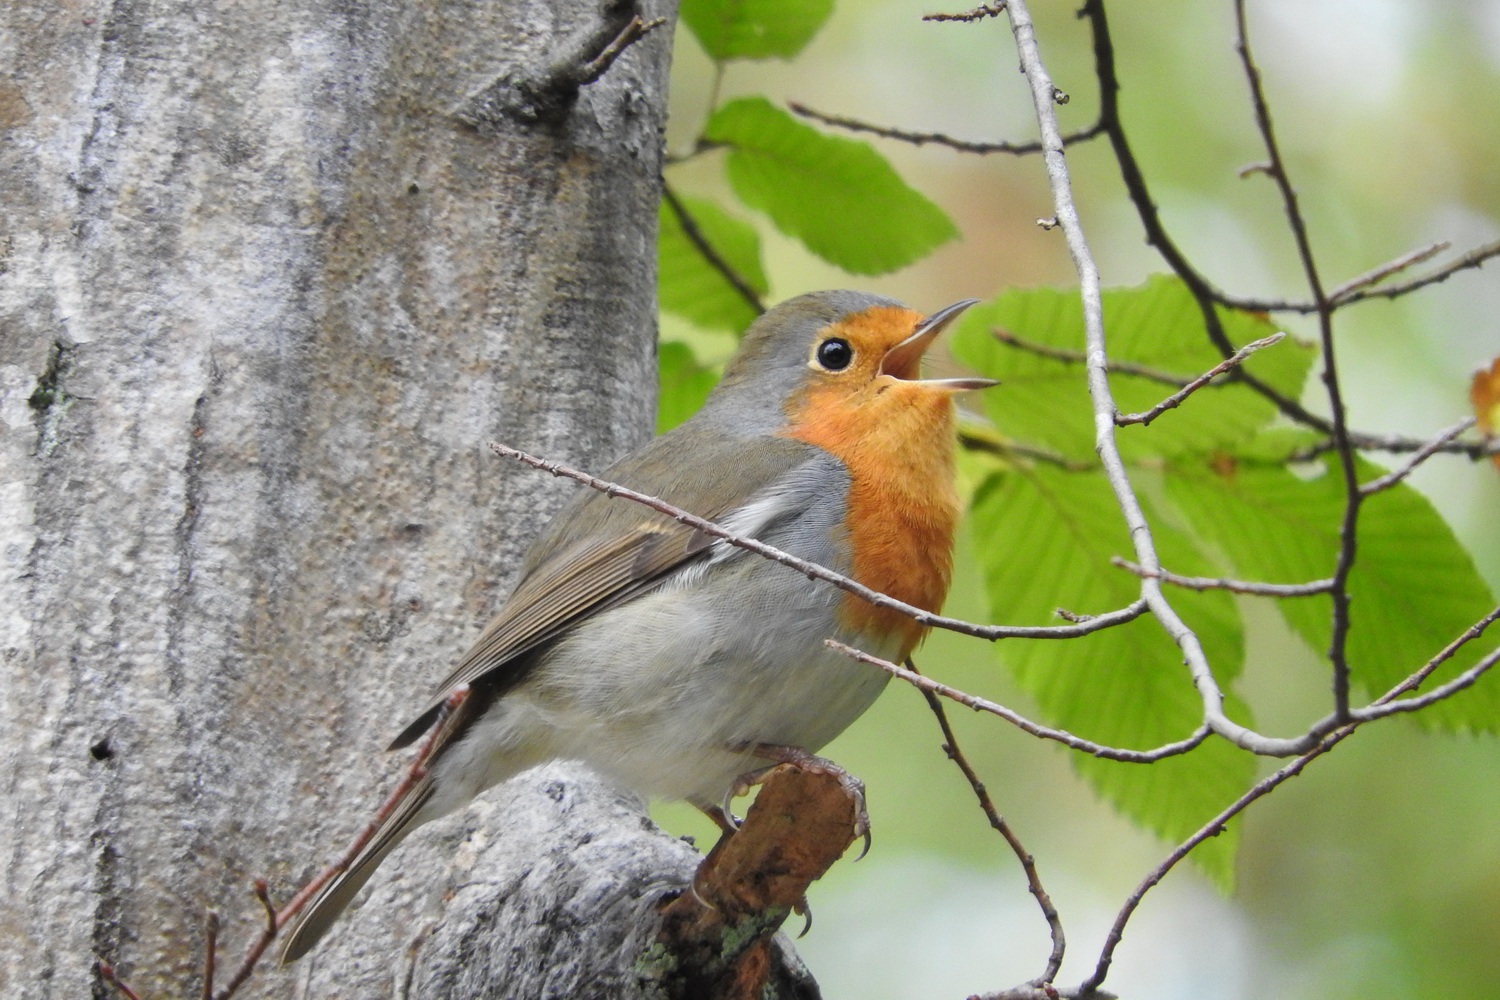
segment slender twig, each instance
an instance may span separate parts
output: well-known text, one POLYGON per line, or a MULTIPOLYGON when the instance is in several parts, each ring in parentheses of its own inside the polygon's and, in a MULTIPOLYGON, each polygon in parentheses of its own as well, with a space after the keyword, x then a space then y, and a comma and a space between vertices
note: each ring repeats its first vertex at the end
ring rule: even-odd
MULTIPOLYGON (((1094 971, 1080 987, 1080 994, 1087 996, 1104 981, 1117 945, 1122 940, 1125 926, 1147 892, 1162 880, 1172 868, 1203 841, 1220 833, 1228 822, 1254 802, 1299 773, 1310 763, 1353 733, 1362 722, 1379 717, 1375 711, 1405 705, 1396 698, 1415 688, 1440 665, 1482 634, 1490 624, 1500 618, 1499 606, 1455 639, 1425 664, 1374 701, 1369 709, 1358 710, 1355 719, 1341 724, 1328 719, 1313 729, 1318 735, 1316 743, 1297 758, 1257 783, 1176 848, 1142 880, 1119 911, 1107 937, 1094 971)), ((1429 694, 1435 696, 1448 697, 1471 684, 1500 658, 1499 648, 1457 678, 1429 694)))
POLYGON ((673 213, 686 236, 710 266, 714 268, 757 315, 764 314, 765 308, 758 294, 730 263, 714 247, 670 185, 663 184, 662 191, 663 201, 673 213))
MULTIPOLYGON (((1039 56, 1034 29, 1025 0, 1011 0, 1007 8, 1023 71, 1027 77, 1044 145, 1044 159, 1058 220, 1079 277, 1087 356, 1087 382, 1095 416, 1096 449, 1133 544, 1137 563, 1153 574, 1161 569, 1149 524, 1131 485, 1117 443, 1113 416, 1117 410, 1108 382, 1100 278, 1079 221, 1055 116, 1054 87, 1039 56)), ((1287 749, 1284 741, 1269 740, 1229 719, 1223 711, 1224 699, 1197 634, 1185 623, 1167 599, 1158 580, 1144 577, 1140 593, 1164 630, 1178 646, 1202 703, 1207 726, 1244 749, 1260 752, 1287 749)), ((1102 21, 1102 0, 1090 0, 1083 10, 1097 9, 1097 18, 1102 21)), ((1211 302, 1206 311, 1218 323, 1211 302)), ((1223 352, 1226 357, 1235 353, 1232 347, 1223 352)))
POLYGON ((926 676, 833 639, 825 639, 826 646, 850 658, 876 667, 910 684, 924 693, 946 698, 971 709, 998 716, 1031 735, 1055 741, 1098 758, 1130 763, 1146 764, 1192 751, 1205 740, 1210 731, 1207 725, 1201 726, 1185 739, 1148 750, 1133 750, 1106 746, 1083 739, 1065 731, 1044 726, 992 701, 960 691, 926 676))
POLYGON ((1417 711, 1450 697, 1471 686, 1500 659, 1500 646, 1472 666, 1449 681, 1420 696, 1397 700, 1363 709, 1352 709, 1350 715, 1355 722, 1366 722, 1396 714, 1417 711))
POLYGON ((1329 293, 1329 299, 1336 304, 1341 302, 1358 291, 1369 288, 1415 265, 1426 261, 1452 247, 1449 241, 1438 241, 1427 246, 1411 251, 1348 280, 1333 288, 1329 293))
POLYGON ((1148 873, 1126 900, 1110 929, 1093 972, 1080 986, 1080 994, 1087 996, 1102 984, 1112 963, 1114 951, 1123 937, 1125 926, 1149 890, 1159 883, 1175 866, 1202 842, 1221 833, 1227 823, 1255 801, 1268 794, 1281 784, 1300 773, 1306 766, 1352 733, 1355 727, 1347 725, 1323 739, 1317 746, 1260 781, 1174 849, 1168 856, 1148 873))
POLYGON ((1410 475, 1415 469, 1442 448, 1447 443, 1474 425, 1476 421, 1474 417, 1466 417, 1440 432, 1418 450, 1402 465, 1380 477, 1362 485, 1359 491, 1367 497, 1397 485, 1410 475))
POLYGON ((1310 596, 1328 593, 1334 582, 1330 579, 1317 580, 1299 584, 1278 584, 1181 575, 1159 568, 1154 571, 1147 571, 1136 563, 1114 556, 1111 563, 1140 577, 1153 577, 1181 588, 1198 591, 1221 590, 1239 594, 1283 598, 1310 596))
POLYGON ((960 13, 936 13, 923 15, 921 19, 925 22, 970 22, 998 16, 1005 11, 1005 0, 997 0, 997 2, 983 4, 971 10, 960 13))
POLYGON ((987 452, 1007 459, 1018 456, 1058 467, 1070 472, 1082 472, 1093 471, 1097 466, 1092 462, 1074 460, 1054 452, 1023 443, 998 439, 960 425, 957 435, 959 445, 967 450, 987 452))
POLYGON ((1187 383, 1179 390, 1145 412, 1130 414, 1116 414, 1115 420, 1118 427, 1137 423, 1147 425, 1163 413, 1178 406, 1194 392, 1225 372, 1238 367, 1254 352, 1279 342, 1287 335, 1283 332, 1279 332, 1252 342, 1239 349, 1236 353, 1187 383))
MULTIPOLYGON (((833 115, 818 111, 796 101, 788 101, 788 107, 796 114, 827 126, 921 146, 931 144, 972 154, 985 155, 997 154, 1028 155, 1043 151, 1040 141, 1020 142, 982 142, 959 139, 941 133, 912 131, 874 124, 849 117, 833 115)), ((1090 140, 1103 133, 1102 123, 1097 123, 1068 134, 1063 139, 1065 146, 1090 140)))
MULTIPOLYGON (((1003 329, 996 328, 991 331, 992 336, 999 342, 1034 355, 1070 364, 1086 365, 1088 361, 1088 352, 1056 347, 1023 338, 1003 329)), ((1186 377, 1148 366, 1111 359, 1105 362, 1105 369, 1112 374, 1120 374, 1133 376, 1179 388, 1186 386, 1190 380, 1186 377)))
POLYGON ((1317 313, 1322 360, 1322 375, 1331 415, 1330 437, 1344 483, 1345 503, 1339 530, 1340 542, 1333 575, 1331 635, 1327 653, 1332 669, 1334 715, 1342 720, 1348 716, 1350 680, 1347 645, 1351 624, 1351 602, 1347 584, 1357 558, 1358 540, 1357 528, 1362 498, 1358 480, 1356 458, 1347 425, 1347 409, 1343 397, 1333 334, 1334 303, 1324 288, 1299 200, 1280 150, 1258 67, 1251 52, 1245 0, 1235 0, 1236 47, 1250 90, 1255 121, 1269 159, 1267 172, 1279 191, 1289 227, 1317 313))
POLYGON ((660 499, 599 478, 556 462, 540 458, 491 440, 489 446, 497 455, 517 460, 554 476, 570 478, 607 495, 640 504, 706 534, 790 568, 812 579, 818 579, 859 597, 878 607, 889 609, 908 616, 921 625, 992 640, 1008 638, 1055 639, 1073 638, 1130 621, 1144 613, 1146 606, 1141 600, 1120 609, 1100 614, 1068 626, 1012 626, 982 625, 934 614, 871 589, 825 567, 799 558, 761 541, 734 533, 713 522, 660 499))
MULTIPOLYGON (((1455 274, 1465 270, 1482 267, 1486 262, 1500 256, 1500 239, 1477 247, 1426 274, 1381 288, 1361 287, 1343 291, 1347 286, 1357 284, 1363 276, 1352 279, 1334 290, 1335 305, 1339 308, 1374 299, 1394 300, 1433 284, 1444 282, 1455 274)), ((1257 299, 1226 296, 1221 302, 1228 307, 1255 312, 1287 312, 1309 314, 1317 312, 1316 303, 1277 299, 1257 299)), ((1392 265, 1385 265, 1368 273, 1375 274, 1392 265)), ((1398 264, 1405 260, 1404 256, 1391 263, 1398 264)), ((1406 256, 1422 254, 1422 249, 1406 256)))
POLYGON ((581 82, 585 84, 597 81, 628 47, 653 30, 667 23, 666 18, 658 17, 646 22, 637 14, 625 26, 597 55, 584 63, 581 68, 581 82))
POLYGON ((137 993, 118 977, 113 967, 110 963, 101 960, 96 963, 97 972, 104 983, 115 988, 127 1000, 142 1000, 137 993))
POLYGON ((201 993, 202 1000, 213 1000, 216 969, 218 935, 220 928, 220 921, 217 912, 210 910, 205 916, 205 948, 203 981, 201 993))
MULTIPOLYGON (((1007 842, 1020 863, 1027 880, 1029 890, 1036 900, 1048 925, 1052 946, 1044 972, 1032 985, 1050 984, 1056 978, 1065 954, 1066 940, 1059 913, 1042 884, 1033 856, 1024 846, 1014 831, 997 809, 984 784, 960 747, 941 700, 934 692, 925 689, 922 694, 938 723, 944 739, 943 750, 964 775, 989 823, 1007 842)), ((909 658, 905 665, 909 671, 920 676, 913 662, 909 658)))
POLYGON ((265 880, 256 879, 253 890, 267 913, 267 925, 247 952, 225 988, 215 996, 213 1000, 229 1000, 248 979, 281 929, 308 903, 327 882, 350 866, 411 789, 426 775, 428 766, 441 741, 449 722, 454 719, 470 694, 469 685, 461 685, 449 693, 443 703, 424 743, 403 777, 363 829, 351 842, 339 859, 326 867, 300 889, 286 905, 278 911, 271 902, 265 880))

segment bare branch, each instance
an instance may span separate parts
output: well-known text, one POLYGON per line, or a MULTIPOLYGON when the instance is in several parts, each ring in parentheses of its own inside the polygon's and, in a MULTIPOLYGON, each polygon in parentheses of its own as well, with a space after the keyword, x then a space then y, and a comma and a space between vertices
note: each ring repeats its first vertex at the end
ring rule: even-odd
POLYGON ((1194 392, 1225 372, 1238 367, 1252 354, 1261 349, 1279 342, 1286 337, 1285 332, 1279 332, 1249 343, 1208 371, 1186 383, 1183 387, 1147 411, 1134 414, 1116 414, 1115 423, 1120 426, 1138 423, 1147 425, 1162 413, 1178 406, 1194 392))
POLYGON ((663 201, 673 213, 685 234, 707 263, 722 275, 736 292, 757 315, 763 314, 766 310, 758 294, 730 263, 720 254, 703 233, 696 221, 669 185, 663 183, 662 190, 663 201))
POLYGON ((1415 452, 1407 462, 1384 475, 1361 486, 1359 491, 1367 497, 1397 485, 1411 474, 1416 468, 1441 449, 1442 447, 1475 424, 1475 417, 1467 417, 1440 432, 1415 452))
POLYGON ((100 960, 96 965, 98 973, 105 984, 113 987, 127 1000, 141 1000, 138 994, 134 991, 123 981, 117 975, 113 967, 110 963, 100 960))
MULTIPOLYGON (((1487 261, 1500 256, 1500 239, 1477 247, 1424 275, 1378 289, 1359 283, 1369 275, 1378 275, 1377 281, 1387 276, 1386 268, 1392 269, 1387 273, 1396 273, 1410 265, 1405 263, 1408 257, 1420 257, 1428 248, 1421 249, 1347 282, 1332 293, 1337 308, 1372 299, 1396 299, 1433 284, 1441 283, 1460 271, 1482 267, 1487 261)), ((1225 297, 1221 302, 1226 306, 1256 312, 1287 312, 1310 314, 1318 311, 1315 303, 1298 301, 1225 297)))
POLYGON ((1255 120, 1269 159, 1268 174, 1276 183, 1308 286, 1317 309, 1322 361, 1322 375, 1331 414, 1330 436, 1344 482, 1346 500, 1339 530, 1340 543, 1329 595, 1332 600, 1332 629, 1327 655, 1331 664, 1335 716, 1341 720, 1348 718, 1350 686, 1347 641, 1352 622, 1348 581, 1356 560, 1358 539, 1357 528, 1362 497, 1357 476, 1356 460, 1347 425, 1347 411, 1340 382, 1333 335, 1333 301, 1325 291, 1311 244, 1305 219, 1279 147, 1258 69, 1250 48, 1245 0, 1235 0, 1236 46, 1251 93, 1255 120))
POLYGON ((1333 584, 1331 579, 1319 580, 1301 584, 1280 584, 1240 581, 1218 578, 1184 576, 1162 569, 1148 571, 1135 563, 1115 556, 1111 561, 1115 565, 1141 577, 1152 577, 1182 588, 1198 591, 1223 590, 1240 594, 1281 598, 1311 596, 1328 593, 1333 584))
POLYGON ((734 533, 713 522, 659 499, 554 462, 490 441, 489 446, 497 455, 514 459, 555 476, 570 478, 609 496, 638 503, 704 533, 788 567, 812 579, 821 580, 874 604, 907 615, 919 624, 992 640, 1006 638, 1057 639, 1072 638, 1127 622, 1143 614, 1147 605, 1140 600, 1124 608, 1098 615, 1069 626, 1013 626, 981 625, 934 614, 877 592, 825 567, 799 558, 758 540, 734 533))
POLYGON ((971 22, 992 17, 997 17, 1004 12, 1006 4, 1004 0, 997 0, 997 2, 983 4, 969 11, 958 13, 936 13, 923 15, 922 20, 926 22, 971 22))
MULTIPOLYGON (((1051 984, 1058 973, 1065 953, 1066 941, 1059 913, 1041 882, 1034 857, 1023 845, 1013 830, 996 808, 985 786, 961 749, 940 698, 932 691, 924 690, 923 694, 940 727, 944 740, 943 750, 958 767, 968 782, 991 826, 1006 840, 1023 868, 1030 891, 1036 900, 1048 925, 1052 946, 1044 972, 1032 985, 1051 984)), ((921 676, 909 658, 905 666, 912 672, 921 676)))
POLYGON ((1500 659, 1500 647, 1497 647, 1474 665, 1446 683, 1421 696, 1389 701, 1369 708, 1351 710, 1351 717, 1358 722, 1366 722, 1395 714, 1417 711, 1448 698, 1472 685, 1500 659))
POLYGON ((217 944, 220 922, 217 912, 210 910, 205 916, 205 953, 203 981, 201 995, 202 1000, 212 1000, 214 992, 214 984, 216 972, 217 944))
MULTIPOLYGON (((1000 342, 1032 354, 1066 363, 1083 365, 1088 363, 1087 352, 1055 347, 1022 338, 1008 331, 996 328, 991 331, 993 337, 1000 342)), ((1111 373, 1130 375, 1180 388, 1188 384, 1188 378, 1148 366, 1115 360, 1106 360, 1105 370, 1111 373)))
POLYGON ((1130 895, 1116 917, 1102 949, 1094 971, 1080 986, 1079 993, 1086 996, 1099 987, 1106 977, 1116 948, 1123 937, 1124 928, 1148 891, 1161 881, 1172 868, 1205 840, 1218 835, 1229 821, 1258 799, 1268 794, 1281 784, 1300 773, 1306 766, 1353 732, 1354 726, 1345 726, 1324 739, 1312 749, 1259 782, 1173 850, 1163 861, 1153 868, 1130 895))
POLYGON ((947 698, 974 710, 996 715, 1031 735, 1055 741, 1098 758, 1130 763, 1145 764, 1191 751, 1204 741, 1209 733, 1208 725, 1201 726, 1185 739, 1156 748, 1142 751, 1110 747, 1080 738, 1070 733, 1041 725, 999 704, 977 696, 967 694, 931 678, 832 639, 825 639, 825 645, 853 659, 879 668, 929 694, 947 698))
POLYGON ((1356 292, 1370 287, 1417 264, 1425 261, 1450 248, 1451 244, 1447 241, 1439 241, 1424 247, 1411 251, 1375 268, 1354 277, 1334 288, 1329 294, 1330 301, 1340 303, 1356 292))
MULTIPOLYGON (((789 101, 787 106, 796 114, 827 126, 921 146, 931 144, 963 152, 981 155, 1001 154, 1020 155, 1034 154, 1043 151, 1040 141, 1020 142, 982 142, 959 139, 937 132, 917 132, 869 123, 849 117, 832 115, 815 110, 799 102, 789 101)), ((1070 145, 1090 140, 1103 133, 1102 125, 1097 123, 1069 134, 1063 138, 1064 145, 1070 145)))
MULTIPOLYGON (((1038 53, 1034 29, 1025 0, 1009 0, 1009 16, 1023 71, 1027 77, 1045 149, 1044 159, 1058 219, 1079 277, 1086 340, 1087 380, 1095 418, 1096 449, 1134 545, 1136 561, 1153 574, 1161 569, 1149 524, 1130 483, 1118 447, 1113 417, 1117 410, 1108 382, 1099 272, 1081 228, 1057 126, 1054 103, 1055 89, 1038 53)), ((1286 742, 1265 739, 1231 720, 1223 712, 1223 695, 1196 634, 1182 619, 1164 595, 1159 580, 1144 578, 1141 587, 1142 596, 1165 631, 1179 647, 1203 705, 1205 724, 1232 742, 1255 753, 1288 749, 1286 742)), ((1115 101, 1102 64, 1107 57, 1112 75, 1112 55, 1100 58, 1101 106, 1109 107, 1115 101)), ((1083 13, 1096 19, 1096 56, 1103 22, 1102 0, 1088 0, 1083 13)), ((1219 330, 1216 343, 1228 344, 1210 301, 1205 308, 1206 320, 1219 330)), ((1113 141, 1124 141, 1117 118, 1110 134, 1113 141)), ((1235 353, 1232 347, 1224 351, 1226 357, 1235 353)))

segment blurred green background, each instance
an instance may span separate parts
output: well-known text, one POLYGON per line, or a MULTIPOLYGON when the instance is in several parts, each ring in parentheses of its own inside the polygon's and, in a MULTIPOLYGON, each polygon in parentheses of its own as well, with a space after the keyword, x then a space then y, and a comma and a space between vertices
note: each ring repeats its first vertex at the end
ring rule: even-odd
MULTIPOLYGON (((1427 735, 1408 720, 1391 720, 1368 727, 1251 810, 1244 822, 1237 893, 1226 899, 1186 864, 1150 894, 1128 929, 1105 987, 1129 998, 1500 997, 1500 741, 1427 735)), ((1326 281, 1331 285, 1439 238, 1459 252, 1500 235, 1500 4, 1491 0, 1251 0, 1251 36, 1326 281)), ((838 866, 811 893, 817 926, 798 946, 832 1000, 960 996, 1007 987, 1041 974, 1048 947, 1045 927, 1010 851, 987 826, 959 772, 940 754, 937 728, 918 693, 895 683, 873 711, 825 752, 867 780, 875 841, 868 859, 838 866)), ((1266 177, 1238 178, 1238 168, 1264 158, 1252 124, 1228 0, 1118 0, 1110 6, 1127 126, 1170 232, 1217 285, 1239 295, 1306 297, 1278 199, 1266 177)), ((923 25, 920 14, 948 8, 899 0, 840 0, 831 22, 796 61, 731 65, 720 95, 760 94, 874 122, 980 140, 1033 138, 1035 122, 1006 21, 923 25)), ((1016 286, 1077 284, 1060 235, 1035 225, 1053 211, 1039 159, 966 155, 875 140, 909 182, 945 207, 964 235, 911 268, 880 278, 853 278, 820 261, 758 219, 774 301, 821 287, 856 287, 893 295, 922 310, 1016 286)), ((1062 985, 1088 973, 1119 903, 1169 847, 1118 819, 1073 773, 1063 748, 1030 738, 996 719, 953 711, 961 740, 1001 808, 1033 853, 1069 933, 1062 985)), ((1339 314, 1339 351, 1354 427, 1423 436, 1465 415, 1469 374, 1500 351, 1500 261, 1399 301, 1361 304, 1339 314)), ((1261 604, 1242 605, 1253 626, 1245 678, 1238 687, 1265 733, 1291 735, 1327 711, 1327 668, 1261 604)), ((1083 223, 1107 285, 1134 284, 1165 267, 1144 242, 1106 146, 1096 141, 1068 153, 1083 223)), ((1450 520, 1493 588, 1500 589, 1500 478, 1492 465, 1440 457, 1413 480, 1450 520)), ((1071 101, 1058 109, 1065 130, 1092 123, 1096 108, 1088 34, 1071 4, 1032 0, 1045 63, 1071 101)), ((944 633, 930 638, 917 663, 952 684, 1034 713, 1003 668, 1004 649, 944 633)), ((685 30, 678 31, 668 148, 683 152, 698 133, 714 83, 714 68, 685 30)), ((668 169, 674 188, 734 206, 713 153, 668 169)), ((984 621, 985 603, 965 538, 948 613, 984 621)), ((723 360, 734 344, 664 318, 663 337, 689 340, 706 360, 723 360)), ((712 843, 711 825, 686 806, 658 807, 663 825, 712 843)), ((1311 321, 1280 316, 1291 333, 1313 335, 1311 321)), ((1309 391, 1308 406, 1326 413, 1319 391, 1309 391)))

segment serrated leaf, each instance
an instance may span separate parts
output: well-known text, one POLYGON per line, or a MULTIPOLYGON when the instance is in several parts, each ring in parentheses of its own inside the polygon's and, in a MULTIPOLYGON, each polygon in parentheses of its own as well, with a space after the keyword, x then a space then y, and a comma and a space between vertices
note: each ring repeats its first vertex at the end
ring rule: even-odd
POLYGON ((682 423, 698 410, 717 381, 718 376, 716 372, 699 364, 692 351, 687 345, 672 340, 658 343, 659 390, 658 397, 657 434, 663 433, 682 423))
POLYGON ((719 62, 737 59, 789 58, 801 51, 828 19, 834 8, 833 0, 682 0, 679 6, 679 18, 689 28, 710 57, 719 62))
MULTIPOLYGON (((1390 689, 1495 606, 1493 598, 1469 556, 1429 501, 1404 483, 1367 499, 1359 515, 1357 557, 1350 580, 1351 612, 1347 653, 1353 687, 1367 700, 1390 689)), ((1345 500, 1342 478, 1332 456, 1319 463, 1320 474, 1305 479, 1279 467, 1219 466, 1185 462, 1173 467, 1166 480, 1169 497, 1201 536, 1222 551, 1234 576, 1259 582, 1296 583, 1327 578, 1334 572, 1345 500)), ((1419 720, 1445 729, 1495 731, 1500 728, 1500 684, 1487 677, 1466 691, 1416 714, 1419 720)), ((1278 606, 1292 628, 1320 655, 1329 648, 1332 602, 1327 595, 1279 601, 1278 606)), ((1480 642, 1459 653, 1424 686, 1429 689, 1468 666, 1494 645, 1480 642)), ((1358 468, 1362 482, 1375 478, 1382 471, 1362 461, 1358 468)))
MULTIPOLYGON (((995 540, 977 545, 995 620, 1016 624, 1055 624, 1054 609, 1096 613, 1127 605, 1138 595, 1138 580, 1109 564, 1110 556, 1130 553, 1129 537, 1104 476, 1039 468, 993 476, 977 493, 972 513, 976 538, 995 540)), ((1088 739, 1114 746, 1147 748, 1185 737, 1202 721, 1201 702, 1173 642, 1152 617, 1068 641, 1006 641, 999 652, 1050 721, 1088 739)), ((1211 739, 1192 753, 1147 765, 1096 760, 1075 753, 1074 765, 1118 810, 1171 841, 1188 836, 1243 791, 1253 776, 1254 760, 1221 740, 1211 739)), ((1244 647, 1235 605, 1226 593, 1172 595, 1174 606, 1197 633, 1222 686, 1239 673, 1244 647)), ((1233 828, 1193 853, 1196 861, 1224 885, 1231 881, 1235 833, 1233 828)), ((1155 538, 1166 559, 1202 566, 1188 538, 1153 520, 1155 538)), ((1238 704, 1232 710, 1241 720, 1249 718, 1238 704)))
POLYGON ((903 182, 886 160, 866 143, 823 134, 761 98, 745 98, 725 104, 708 120, 703 139, 729 148, 725 169, 735 193, 749 206, 765 213, 781 231, 803 242, 812 253, 852 273, 871 275, 889 272, 913 262, 958 234, 953 224, 935 204, 903 182))
MULTIPOLYGON (((1085 342, 1081 303, 1076 291, 1052 289, 1013 290, 969 310, 960 320, 952 342, 955 355, 979 373, 1002 380, 1003 388, 983 396, 990 416, 1003 434, 1081 459, 1093 454, 1094 421, 1082 364, 1045 356, 997 341, 992 332, 999 328, 1032 343, 1073 352, 1083 352, 1085 342)), ((1201 311, 1179 279, 1157 275, 1141 286, 1103 292, 1107 352, 1112 364, 1130 363, 1184 379, 1199 376, 1223 359, 1206 339, 1201 311)), ((1204 388, 1148 425, 1121 427, 1116 438, 1126 460, 1229 449, 1247 440, 1276 416, 1275 405, 1241 384, 1223 382, 1204 388)), ((1291 398, 1299 396, 1315 352, 1288 338, 1251 356, 1243 367, 1291 398)), ((1110 375, 1110 387, 1121 412, 1144 412, 1175 391, 1173 385, 1115 370, 1110 375)), ((1237 348, 1276 331, 1265 318, 1240 312, 1220 311, 1225 332, 1237 348)))
MULTIPOLYGON (((688 234, 676 212, 664 201, 659 211, 658 272, 660 308, 702 327, 742 333, 758 313, 720 270, 714 266, 688 234)), ((761 263, 759 237, 751 225, 728 214, 710 200, 681 195, 677 197, 699 233, 716 254, 757 294, 766 295, 769 286, 761 263)))

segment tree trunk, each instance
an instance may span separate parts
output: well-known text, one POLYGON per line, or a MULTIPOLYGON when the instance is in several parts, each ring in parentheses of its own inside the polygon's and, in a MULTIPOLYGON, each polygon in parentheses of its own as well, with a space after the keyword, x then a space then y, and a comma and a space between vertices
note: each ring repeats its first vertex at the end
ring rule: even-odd
MULTIPOLYGON (((249 885, 263 875, 280 902, 359 828, 399 767, 382 750, 504 597, 521 547, 574 487, 496 460, 482 446, 491 436, 595 469, 648 436, 654 410, 654 239, 670 27, 647 34, 573 100, 555 70, 619 28, 622 4, 583 0, 234 4, 122 2, 103 6, 20 0, 5 7, 0 123, 4 226, 0 241, 0 632, 5 664, 0 686, 0 866, 0 995, 10 998, 108 996, 93 964, 104 958, 146 998, 198 995, 207 910, 223 915, 221 968, 232 964, 264 921, 249 885)), ((456 875, 476 863, 454 843, 519 808, 532 826, 546 812, 521 789, 409 841, 372 886, 379 903, 352 914, 308 963, 260 976, 243 995, 383 996, 440 994, 448 933, 433 933, 456 875)), ((679 880, 689 858, 665 839, 665 878, 679 880)), ((671 18, 670 0, 652 0, 643 14, 671 18)))

